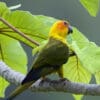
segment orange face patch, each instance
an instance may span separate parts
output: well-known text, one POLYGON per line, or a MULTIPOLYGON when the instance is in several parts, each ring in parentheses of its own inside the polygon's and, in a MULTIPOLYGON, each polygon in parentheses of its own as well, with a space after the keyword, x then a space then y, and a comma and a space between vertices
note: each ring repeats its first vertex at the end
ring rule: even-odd
POLYGON ((65 21, 59 21, 57 24, 58 29, 59 29, 63 30, 64 28, 68 27, 68 23, 65 21))

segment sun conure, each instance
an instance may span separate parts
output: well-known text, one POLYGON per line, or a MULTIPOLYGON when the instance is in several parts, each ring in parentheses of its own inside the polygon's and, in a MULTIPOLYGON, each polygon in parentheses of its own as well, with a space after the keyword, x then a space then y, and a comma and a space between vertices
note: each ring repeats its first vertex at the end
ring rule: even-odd
POLYGON ((66 36, 68 36, 69 33, 72 33, 72 29, 68 22, 67 22, 63 20, 58 20, 60 21, 55 22, 51 28, 49 34, 48 42, 39 52, 36 56, 35 60, 33 62, 31 70, 30 70, 24 79, 21 84, 16 90, 12 92, 10 96, 7 98, 5 99, 7 100, 11 100, 19 94, 21 93, 29 87, 36 81, 40 78, 45 76, 54 72, 58 72, 59 76, 62 78, 63 78, 62 65, 68 61, 69 55, 69 49, 67 45, 66 36))

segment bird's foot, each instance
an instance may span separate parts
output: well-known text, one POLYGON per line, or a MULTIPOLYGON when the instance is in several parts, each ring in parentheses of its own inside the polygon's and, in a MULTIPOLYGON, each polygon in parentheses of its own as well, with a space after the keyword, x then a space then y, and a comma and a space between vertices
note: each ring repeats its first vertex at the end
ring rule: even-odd
POLYGON ((52 80, 46 77, 44 79, 44 76, 41 80, 42 82, 46 81, 44 82, 50 82, 52 80))

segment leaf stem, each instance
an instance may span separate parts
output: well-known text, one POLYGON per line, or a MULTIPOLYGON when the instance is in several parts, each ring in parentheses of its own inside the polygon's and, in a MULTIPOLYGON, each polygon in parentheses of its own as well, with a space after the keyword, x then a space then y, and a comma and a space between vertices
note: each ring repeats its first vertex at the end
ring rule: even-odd
POLYGON ((0 16, 0 21, 1 21, 10 28, 15 32, 17 33, 32 43, 38 46, 39 46, 39 43, 36 41, 32 39, 19 30, 12 25, 4 19, 1 17, 0 16))

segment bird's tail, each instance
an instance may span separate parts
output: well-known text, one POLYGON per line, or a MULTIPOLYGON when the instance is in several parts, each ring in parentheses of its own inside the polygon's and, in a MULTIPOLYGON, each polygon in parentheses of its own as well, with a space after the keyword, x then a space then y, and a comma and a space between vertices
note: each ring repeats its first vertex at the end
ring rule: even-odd
POLYGON ((18 95, 28 88, 30 86, 34 83, 33 82, 29 82, 29 83, 24 84, 20 86, 14 91, 10 94, 12 95, 8 95, 10 96, 4 99, 5 100, 12 100, 18 95))

